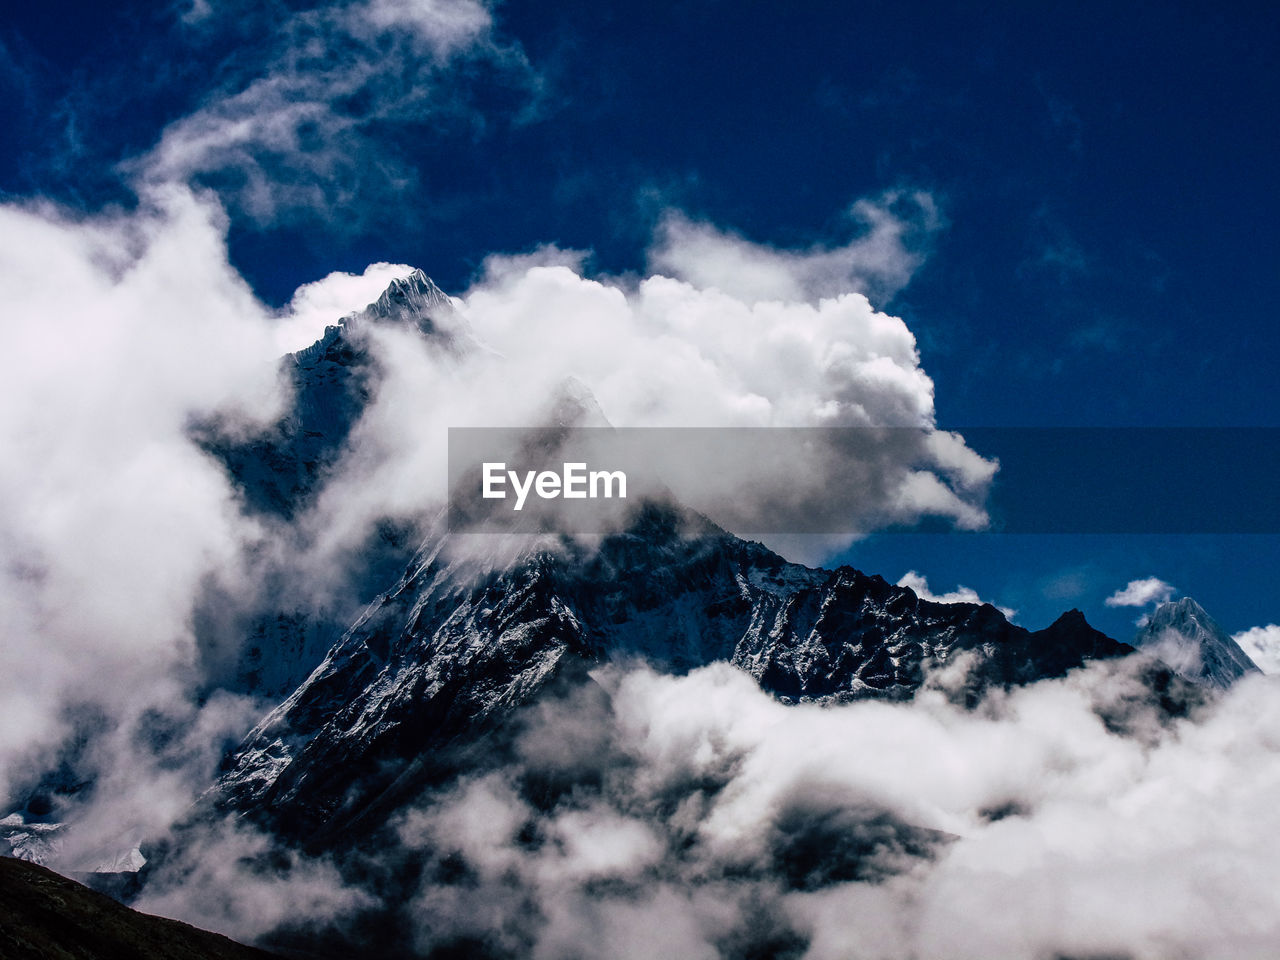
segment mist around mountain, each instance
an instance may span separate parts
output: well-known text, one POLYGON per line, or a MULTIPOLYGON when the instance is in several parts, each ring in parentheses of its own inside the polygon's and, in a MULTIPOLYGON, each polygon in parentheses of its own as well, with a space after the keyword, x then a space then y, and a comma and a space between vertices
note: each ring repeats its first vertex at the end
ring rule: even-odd
MULTIPOLYGON (((64 734, 8 772, 16 820, 6 821, 11 852, 94 875, 136 906, 274 949, 330 957, 822 957, 1163 956, 1169 944, 1189 955, 1259 955, 1274 936, 1266 920, 1225 931, 1214 922, 1278 880, 1266 838, 1280 836, 1267 773, 1276 767, 1273 690, 1237 659, 1199 608, 1160 621, 1192 629, 1199 668, 1103 636, 1072 610, 1041 630, 1026 630, 986 603, 937 603, 873 574, 801 564, 719 528, 671 498, 645 504, 604 537, 465 537, 444 529, 429 437, 509 373, 476 304, 456 304, 418 272, 275 368, 288 403, 256 425, 224 411, 183 420, 183 439, 219 472, 243 526, 243 566, 234 577, 204 578, 193 592, 192 648, 185 684, 126 710, 68 698, 64 734), (1205 770, 1218 771, 1223 791, 1205 794, 1205 770)), ((590 388, 557 375, 541 378, 522 412, 564 426, 603 408, 590 388)), ((501 279, 475 299, 517 314, 575 287, 561 267, 501 279)), ((935 463, 944 513, 975 497, 982 472, 951 441, 958 473, 935 463)))
POLYGON ((1250 656, 1197 602, 1188 596, 1177 600, 1163 602, 1150 614, 1136 636, 1135 645, 1151 651, 1182 677, 1225 689, 1246 675, 1263 672, 1250 656))

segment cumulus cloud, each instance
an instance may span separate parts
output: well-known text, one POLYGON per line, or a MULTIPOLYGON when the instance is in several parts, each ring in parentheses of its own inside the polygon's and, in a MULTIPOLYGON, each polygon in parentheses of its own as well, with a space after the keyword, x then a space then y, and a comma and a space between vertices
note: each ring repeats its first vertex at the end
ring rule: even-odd
POLYGON ((409 275, 414 269, 408 265, 379 262, 368 265, 360 275, 336 271, 319 280, 304 284, 297 289, 282 314, 277 335, 277 342, 280 353, 295 352, 312 344, 322 336, 326 327, 334 324, 340 319, 363 308, 377 299, 392 281, 409 275))
MULTIPOLYGON (((922 599, 939 603, 964 603, 981 604, 985 603, 974 589, 961 585, 957 586, 954 590, 939 594, 935 593, 930 589, 927 578, 914 570, 906 572, 898 581, 896 585, 910 588, 922 599)), ((1010 619, 1015 615, 1017 611, 1004 607, 996 607, 1010 619)))
POLYGON ((1270 733, 1280 700, 1266 678, 1247 680, 1191 718, 1171 719, 1142 686, 1137 661, 1094 665, 1067 677, 994 696, 970 712, 933 691, 911 703, 784 707, 761 692, 747 676, 722 663, 676 678, 638 669, 596 675, 610 696, 543 711, 529 724, 516 763, 466 779, 409 815, 399 829, 405 845, 428 855, 428 867, 410 908, 424 948, 483 942, 499 956, 735 956, 1010 958, 1057 956, 1267 956, 1277 935, 1277 815, 1269 786, 1280 771, 1280 754, 1270 733))
MULTIPOLYGON (((220 755, 263 706, 255 698, 208 689, 219 681, 197 627, 212 595, 228 610, 256 609, 269 582, 328 589, 349 572, 343 565, 385 517, 421 520, 443 503, 448 426, 544 423, 572 382, 621 426, 908 426, 916 439, 869 464, 881 522, 939 514, 965 526, 982 523, 981 499, 996 466, 968 450, 961 436, 933 430, 933 390, 907 326, 854 292, 818 301, 753 301, 658 274, 636 281, 584 276, 582 255, 550 248, 525 256, 496 258, 425 337, 417 327, 367 322, 354 337, 370 350, 380 373, 370 403, 310 509, 286 524, 249 514, 221 465, 192 441, 191 425, 214 412, 245 438, 277 421, 292 402, 278 379, 280 354, 371 299, 403 266, 375 263, 360 275, 336 273, 301 287, 282 312, 265 307, 227 261, 225 215, 209 198, 175 186, 155 189, 136 212, 77 217, 45 204, 0 207, 7 344, 14 367, 3 386, 0 533, 8 559, 0 575, 0 610, 11 642, 0 690, 9 735, 0 749, 0 792, 18 804, 75 741, 74 776, 92 776, 96 786, 57 811, 71 822, 65 854, 77 866, 112 858, 176 820, 208 781, 220 755)), ((830 501, 833 481, 820 450, 813 460, 758 464, 699 493, 729 498, 751 483, 803 481, 792 495, 800 505, 830 501)), ((237 633, 218 654, 234 661, 245 638, 237 633)), ((308 604, 320 600, 298 591, 267 601, 308 604)))
POLYGON ((238 512, 222 471, 191 445, 185 434, 190 416, 220 406, 247 422, 273 417, 282 408, 273 362, 275 347, 268 316, 225 258, 221 212, 181 191, 170 191, 135 216, 78 217, 37 205, 0 206, 0 295, 5 303, 5 341, 11 369, 1 387, 0 428, 4 450, 0 463, 0 537, 8 558, 0 575, 0 608, 10 642, 0 687, 8 729, 0 771, 8 786, 18 762, 13 751, 37 754, 66 729, 62 709, 71 701, 134 717, 175 697, 196 655, 190 620, 192 598, 211 580, 235 583, 240 545, 255 538, 256 530, 238 512))
POLYGON ((1176 591, 1173 586, 1155 577, 1130 581, 1124 588, 1117 591, 1103 602, 1109 607, 1139 607, 1154 603, 1160 603, 1169 600, 1176 591))
POLYGON ((857 291, 880 304, 888 302, 909 280, 924 258, 924 248, 942 222, 933 198, 926 192, 889 191, 878 197, 858 200, 849 211, 850 218, 863 232, 843 246, 816 246, 802 250, 789 250, 758 244, 708 223, 695 221, 675 210, 665 216, 649 255, 653 269, 705 288, 714 288, 750 303, 763 300, 811 301, 857 291))
POLYGON ((914 337, 902 319, 877 311, 861 294, 848 293, 819 301, 754 301, 656 273, 637 282, 584 276, 574 254, 547 250, 532 258, 494 258, 478 283, 454 300, 455 311, 439 318, 437 332, 425 340, 412 328, 375 325, 366 334, 384 377, 317 509, 316 527, 337 541, 355 542, 376 516, 412 517, 445 500, 447 431, 451 427, 520 427, 547 421, 569 390, 615 427, 812 427, 857 429, 830 432, 807 446, 797 437, 793 456, 763 456, 725 441, 728 471, 707 471, 697 455, 683 456, 673 435, 671 452, 653 454, 664 481, 680 500, 717 518, 717 508, 733 505, 736 532, 850 533, 934 515, 971 530, 986 524, 983 499, 997 466, 969 449, 960 435, 934 429, 933 383, 921 366, 914 337), (790 515, 807 518, 808 527, 786 527, 790 515), (813 518, 831 515, 831 528, 814 528, 813 518))
POLYGON ((1280 626, 1273 624, 1254 627, 1236 634, 1232 637, 1261 670, 1267 674, 1280 673, 1280 626))

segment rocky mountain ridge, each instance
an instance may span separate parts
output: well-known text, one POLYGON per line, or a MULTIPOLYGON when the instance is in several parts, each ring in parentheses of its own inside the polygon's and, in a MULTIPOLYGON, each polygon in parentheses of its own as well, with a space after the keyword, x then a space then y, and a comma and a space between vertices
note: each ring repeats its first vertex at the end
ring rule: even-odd
POLYGON ((231 759, 220 785, 224 803, 236 810, 260 812, 310 838, 342 833, 396 796, 408 796, 432 778, 454 746, 493 727, 566 676, 584 679, 590 667, 613 661, 640 660, 676 673, 717 661, 729 661, 747 672, 766 690, 785 700, 907 699, 916 693, 930 671, 967 656, 969 695, 987 686, 1023 683, 1062 674, 1088 660, 1132 653, 1132 648, 1092 629, 1076 610, 1036 633, 1015 626, 991 605, 935 603, 850 567, 828 570, 806 568, 673 509, 654 506, 643 510, 630 529, 587 547, 569 540, 531 544, 506 563, 467 552, 468 545, 444 532, 432 535, 396 585, 371 606, 304 683, 260 724, 231 759))

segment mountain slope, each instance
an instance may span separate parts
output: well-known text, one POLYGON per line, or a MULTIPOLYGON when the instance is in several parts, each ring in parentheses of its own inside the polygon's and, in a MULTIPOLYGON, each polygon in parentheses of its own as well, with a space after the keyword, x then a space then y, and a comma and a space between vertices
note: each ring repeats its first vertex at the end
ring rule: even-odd
POLYGON ((135 912, 110 898, 36 864, 0 856, 0 960, 267 960, 276 955, 242 945, 222 936, 176 921, 135 912))
POLYGON ((1195 600, 1185 597, 1175 601, 1166 601, 1157 608, 1135 637, 1135 645, 1152 652, 1177 673, 1187 679, 1224 689, 1248 674, 1262 672, 1237 643, 1220 627, 1195 600))
POLYGON ((449 535, 433 535, 396 585, 373 605, 303 684, 253 732, 231 759, 220 789, 227 806, 260 813, 312 840, 346 831, 386 791, 406 796, 448 764, 448 750, 491 728, 562 678, 582 677, 591 665, 636 657, 677 673, 720 660, 731 661, 753 676, 763 688, 784 699, 910 698, 929 670, 963 654, 972 658, 971 689, 1055 677, 1091 658, 1123 655, 1133 649, 1091 629, 1075 611, 1035 634, 1014 625, 990 605, 936 603, 848 567, 827 571, 788 563, 762 546, 733 537, 701 520, 663 508, 649 508, 627 532, 606 538, 595 548, 543 541, 509 557, 472 555, 449 535))
MULTIPOLYGON (((318 342, 281 360, 281 374, 294 401, 289 413, 263 433, 247 438, 215 419, 192 426, 193 439, 224 467, 249 511, 274 521, 290 522, 304 516, 346 449, 352 432, 375 393, 384 374, 368 339, 373 325, 412 328, 436 350, 451 352, 471 348, 470 336, 448 297, 420 270, 393 282, 373 303, 327 327, 318 342)), ((269 571, 262 592, 272 605, 256 612, 237 631, 247 639, 237 663, 225 668, 221 682, 243 691, 274 698, 284 698, 305 677, 350 622, 354 611, 342 603, 327 611, 291 604, 287 571, 269 571)), ((416 539, 403 524, 385 521, 376 527, 352 567, 347 593, 366 604, 409 561, 416 539)), ((217 602, 209 621, 215 624, 225 612, 217 602)))
POLYGON ((264 434, 244 441, 223 430, 217 422, 198 425, 195 429, 197 441, 226 466, 250 509, 288 519, 303 509, 341 453, 351 431, 365 409, 382 374, 365 340, 371 323, 410 326, 440 350, 459 350, 467 337, 453 332, 457 322, 450 300, 421 270, 393 282, 374 303, 326 328, 318 342, 282 359, 282 373, 294 398, 291 412, 264 434), (442 326, 446 318, 454 322, 442 326))
MULTIPOLYGON (((765 689, 784 700, 909 699, 931 670, 962 658, 969 666, 970 697, 984 686, 1023 683, 1061 674, 1091 658, 1121 655, 1132 649, 1093 630, 1073 611, 1045 630, 1030 634, 987 605, 935 603, 851 568, 816 570, 787 562, 759 544, 744 542, 681 508, 653 507, 639 514, 631 528, 597 543, 431 535, 397 580, 325 654, 315 648, 322 632, 284 611, 254 625, 247 666, 256 691, 289 694, 227 760, 218 790, 223 804, 320 845, 379 810, 384 811, 459 763, 450 753, 497 729, 518 709, 564 681, 582 680, 594 664, 638 658, 675 672, 728 660, 747 672, 765 689)), ((296 411, 256 446, 217 450, 249 502, 286 519, 304 508, 366 404, 379 373, 362 338, 369 323, 410 324, 440 350, 467 351, 477 346, 456 322, 439 323, 452 309, 446 296, 419 271, 392 286, 363 312, 327 329, 321 341, 293 357, 296 411)), ((604 419, 587 390, 571 383, 552 407, 554 423, 604 419)), ((395 550, 367 556, 364 575, 369 584, 395 550)))

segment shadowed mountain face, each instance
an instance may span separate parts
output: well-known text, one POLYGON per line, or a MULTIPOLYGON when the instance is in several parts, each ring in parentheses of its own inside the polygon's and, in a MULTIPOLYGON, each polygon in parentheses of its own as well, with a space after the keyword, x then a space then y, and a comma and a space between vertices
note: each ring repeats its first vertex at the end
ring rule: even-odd
MULTIPOLYGON (((272 523, 299 523, 304 537, 314 534, 305 517, 347 449, 353 432, 385 376, 368 339, 373 326, 413 330, 438 351, 451 352, 470 348, 470 337, 448 298, 424 273, 418 271, 393 283, 374 303, 330 326, 316 343, 282 359, 280 371, 293 403, 288 414, 261 434, 246 438, 216 419, 192 424, 194 442, 224 466, 249 511, 272 523)), ((236 689, 278 699, 288 695, 349 625, 354 613, 386 587, 410 558, 418 538, 406 522, 383 519, 370 534, 351 569, 351 581, 326 610, 292 604, 288 571, 268 570, 262 592, 270 602, 262 609, 239 611, 242 620, 230 628, 218 621, 228 616, 227 598, 215 597, 196 616, 204 635, 219 629, 233 638, 214 645, 241 647, 236 664, 219 666, 219 681, 236 689)))
POLYGON ((133 911, 110 898, 36 864, 0 856, 0 957, 4 960, 268 960, 276 956, 186 924, 133 911))
POLYGON ((282 374, 293 397, 293 411, 263 435, 243 441, 225 432, 217 422, 196 425, 196 437, 203 447, 225 464, 252 511, 288 519, 307 507, 311 497, 338 460, 352 430, 376 388, 382 374, 365 341, 370 323, 412 328, 442 350, 460 349, 458 338, 438 325, 438 319, 454 313, 448 297, 420 270, 393 283, 374 303, 326 328, 321 340, 281 361, 282 374))
POLYGON ((320 843, 407 800, 425 784, 448 772, 447 752, 488 730, 559 681, 584 676, 591 666, 612 660, 642 659, 675 673, 724 659, 747 671, 764 689, 786 700, 910 699, 930 670, 967 657, 969 697, 988 685, 1016 684, 1059 675, 1089 659, 1121 655, 1133 649, 1093 630, 1076 611, 1037 633, 1015 626, 990 605, 941 604, 920 600, 912 591, 846 567, 830 571, 791 564, 764 548, 667 509, 647 508, 627 532, 607 537, 595 547, 544 543, 508 557, 466 555, 448 535, 432 536, 397 584, 367 611, 310 677, 254 731, 236 753, 220 786, 226 803, 235 809, 267 814, 276 825, 320 843))

